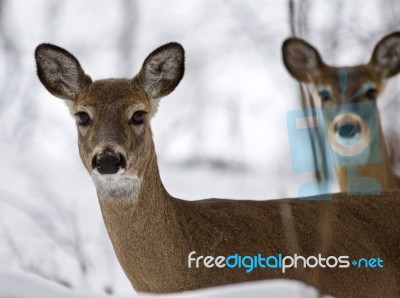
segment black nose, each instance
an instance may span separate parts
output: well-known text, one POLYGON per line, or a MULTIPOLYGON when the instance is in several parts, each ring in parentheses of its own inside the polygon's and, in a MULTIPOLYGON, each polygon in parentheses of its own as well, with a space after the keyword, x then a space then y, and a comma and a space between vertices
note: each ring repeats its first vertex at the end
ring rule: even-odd
POLYGON ((357 133, 360 133, 360 126, 358 123, 354 122, 349 122, 341 125, 340 126, 338 129, 338 133, 340 137, 345 138, 350 138, 354 137, 357 133))
POLYGON ((106 154, 108 155, 100 156, 96 155, 93 159, 92 164, 93 168, 96 168, 100 174, 114 174, 118 172, 120 168, 122 168, 124 163, 124 159, 123 159, 122 155, 112 155, 106 154))

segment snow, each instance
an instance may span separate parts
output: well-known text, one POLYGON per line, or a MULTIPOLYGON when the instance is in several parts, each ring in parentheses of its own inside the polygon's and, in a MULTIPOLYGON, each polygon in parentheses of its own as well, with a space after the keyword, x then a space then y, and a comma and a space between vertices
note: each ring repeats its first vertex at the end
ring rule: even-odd
MULTIPOLYGON (((245 297, 258 298, 280 298, 284 297, 297 298, 319 298, 318 292, 312 287, 296 281, 280 280, 254 282, 217 287, 210 289, 205 289, 181 293, 162 295, 141 294, 123 295, 117 295, 112 297, 121 298, 136 296, 149 297, 166 297, 189 298, 241 298, 245 297)), ((111 297, 105 295, 100 294, 68 289, 58 284, 50 282, 31 274, 11 272, 0 272, 0 298, 62 298, 92 298, 111 297)))

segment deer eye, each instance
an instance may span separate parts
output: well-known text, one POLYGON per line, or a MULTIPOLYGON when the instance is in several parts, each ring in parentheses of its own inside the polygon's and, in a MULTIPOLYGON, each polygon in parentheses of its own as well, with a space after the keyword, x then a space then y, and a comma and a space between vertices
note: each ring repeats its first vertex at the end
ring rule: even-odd
POLYGON ((323 90, 319 92, 319 94, 321 98, 322 101, 327 101, 332 99, 332 97, 330 93, 326 90, 323 90))
POLYGON ((368 89, 365 93, 365 95, 368 99, 373 100, 377 98, 377 90, 372 88, 370 89, 368 89))
POLYGON ((78 125, 84 126, 88 126, 90 124, 91 120, 90 116, 85 112, 78 112, 74 115, 76 116, 78 121, 78 125))
POLYGON ((133 115, 130 121, 130 124, 137 125, 143 124, 145 117, 146 112, 144 111, 136 111, 133 115))

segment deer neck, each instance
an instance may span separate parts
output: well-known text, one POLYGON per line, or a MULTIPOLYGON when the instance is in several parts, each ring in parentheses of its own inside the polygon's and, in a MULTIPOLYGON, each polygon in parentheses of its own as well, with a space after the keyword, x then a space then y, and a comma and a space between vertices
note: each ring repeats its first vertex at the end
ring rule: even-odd
POLYGON ((168 263, 169 259, 165 257, 166 253, 175 256, 179 253, 170 250, 179 246, 183 247, 182 239, 177 218, 176 200, 168 194, 163 185, 158 170, 156 154, 153 149, 146 165, 142 170, 141 181, 139 189, 132 189, 130 197, 105 197, 98 192, 100 206, 104 221, 118 259, 122 267, 135 289, 142 291, 148 290, 149 284, 157 278, 157 268, 171 268, 168 263))
POLYGON ((359 177, 367 177, 375 179, 380 185, 381 190, 387 190, 397 188, 400 184, 399 178, 395 174, 392 168, 391 163, 390 157, 389 157, 384 137, 379 119, 378 118, 379 123, 378 124, 379 142, 382 159, 379 163, 373 163, 357 166, 355 170, 345 167, 337 168, 336 172, 338 179, 339 186, 341 191, 348 191, 348 182, 359 177))

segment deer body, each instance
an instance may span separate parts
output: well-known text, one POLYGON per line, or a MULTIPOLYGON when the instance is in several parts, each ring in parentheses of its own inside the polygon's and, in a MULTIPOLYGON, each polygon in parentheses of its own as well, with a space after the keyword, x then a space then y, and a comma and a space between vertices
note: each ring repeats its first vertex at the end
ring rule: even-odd
MULTIPOLYGON (((397 193, 387 193, 380 197, 347 197, 342 194, 335 195, 332 201, 273 200, 269 201, 204 200, 191 202, 183 201, 169 196, 160 184, 159 195, 153 202, 140 203, 150 199, 147 195, 139 196, 137 204, 120 200, 100 199, 100 204, 106 226, 118 258, 125 272, 135 289, 142 292, 169 293, 254 280, 285 278, 300 280, 317 287, 321 292, 340 297, 395 297, 400 294, 400 276, 396 267, 400 264, 397 256, 400 240, 396 232, 399 221, 397 215, 400 211, 397 201, 399 197, 397 193), (350 255, 352 259, 379 257, 384 260, 384 268, 308 269, 292 269, 283 274, 279 270, 259 268, 247 274, 244 269, 212 268, 188 268, 187 260, 189 252, 196 251, 196 256, 225 256, 234 254, 255 256, 260 253, 271 255, 289 255, 318 256, 320 244, 323 240, 321 224, 324 208, 329 208, 332 234, 329 240, 331 246, 323 255, 330 256, 350 255), (281 215, 283 204, 291 207, 299 248, 294 250, 286 243, 285 225, 281 215)), ((153 189, 154 185, 148 185, 153 189)))
MULTIPOLYGON (((387 79, 399 73, 400 69, 400 33, 396 32, 386 36, 376 45, 369 63, 350 67, 333 67, 325 64, 317 50, 303 40, 296 38, 290 38, 285 41, 282 47, 284 64, 293 77, 309 86, 312 96, 319 99, 322 110, 336 108, 336 117, 327 120, 333 124, 327 131, 328 142, 334 151, 347 158, 351 156, 355 161, 358 157, 356 173, 349 174, 350 168, 335 164, 340 191, 348 191, 349 184, 359 177, 369 177, 378 181, 382 190, 395 189, 400 188, 400 180, 393 171, 383 135, 379 112, 376 103, 378 99, 378 95, 382 93, 387 79), (365 108, 362 104, 368 102, 374 105, 365 117, 373 113, 377 114, 376 122, 369 128, 357 115, 357 110, 365 108), (363 146, 368 147, 367 143, 378 142, 381 158, 377 158, 376 152, 369 155, 364 152, 364 157, 360 158, 360 153, 356 146, 363 146), (340 109, 345 106, 350 107, 350 111, 345 112, 340 109)), ((363 185, 354 187, 359 187, 358 191, 363 191, 363 185)))
POLYGON ((400 238, 397 231, 400 221, 398 216, 400 209, 398 193, 385 193, 380 196, 354 196, 349 198, 344 194, 333 195, 333 200, 325 201, 314 200, 306 201, 295 199, 264 201, 244 201, 211 199, 190 202, 172 197, 165 189, 160 178, 155 150, 149 121, 155 112, 159 99, 169 93, 177 86, 183 75, 183 49, 179 44, 171 43, 157 49, 147 57, 139 74, 131 80, 125 79, 114 79, 94 81, 84 73, 75 57, 61 48, 47 44, 40 45, 35 52, 39 78, 50 92, 66 101, 77 122, 79 151, 83 163, 95 184, 104 221, 118 259, 129 280, 138 292, 169 293, 253 280, 280 278, 297 279, 315 286, 323 292, 339 297, 360 296, 382 296, 391 297, 400 295, 399 252, 400 238), (198 256, 259 255, 289 255, 316 256, 320 253, 326 256, 348 255, 352 259, 378 257, 384 259, 384 268, 373 270, 354 268, 291 268, 284 273, 278 268, 257 268, 248 274, 244 268, 188 267, 188 255, 194 250, 198 256), (293 225, 293 231, 287 228, 288 219, 293 225))

